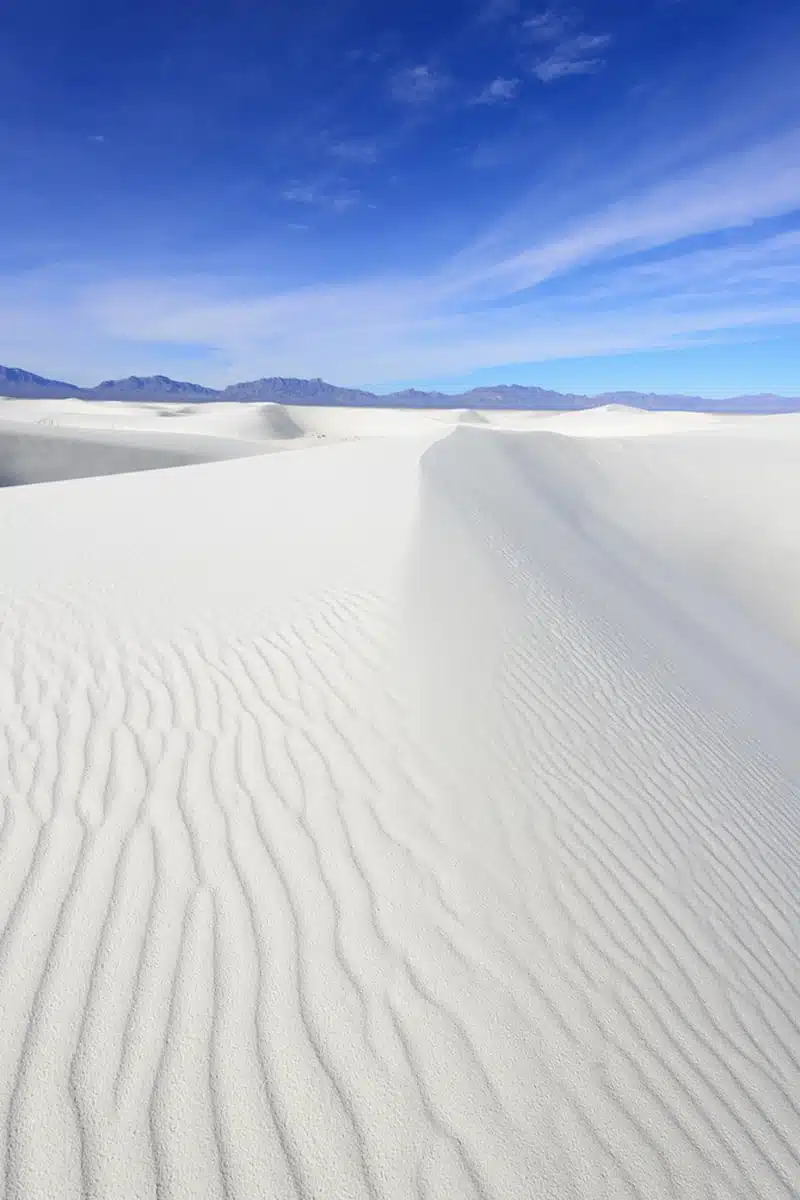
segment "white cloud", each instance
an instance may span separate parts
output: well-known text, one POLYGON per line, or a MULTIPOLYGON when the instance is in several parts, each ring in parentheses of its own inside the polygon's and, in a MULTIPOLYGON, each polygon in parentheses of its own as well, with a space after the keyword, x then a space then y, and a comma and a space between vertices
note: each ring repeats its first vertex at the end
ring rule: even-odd
POLYGON ((536 303, 525 306, 464 311, 438 294, 436 277, 388 280, 340 287, 319 287, 270 297, 241 299, 216 292, 212 284, 205 295, 197 282, 193 290, 170 291, 161 284, 125 284, 85 291, 79 310, 80 317, 127 344, 117 372, 150 371, 148 342, 201 342, 218 348, 220 364, 216 371, 194 372, 213 385, 264 374, 267 363, 274 372, 304 377, 319 376, 346 383, 465 373, 482 367, 666 346, 680 339, 724 329, 746 329, 766 323, 800 322, 800 304, 797 300, 769 301, 737 298, 724 285, 699 300, 679 304, 673 294, 645 303, 639 295, 620 294, 590 307, 536 303))
MULTIPOLYGON (((734 151, 710 153, 708 139, 671 158, 662 143, 618 166, 616 182, 606 173, 594 195, 590 170, 567 186, 549 171, 545 195, 533 193, 513 216, 498 221, 450 261, 400 273, 278 291, 263 276, 224 280, 210 276, 92 281, 83 273, 67 280, 53 271, 0 278, 0 321, 7 360, 45 373, 85 382, 88 364, 101 375, 161 372, 218 384, 269 373, 323 376, 343 383, 463 375, 480 367, 666 346, 728 328, 754 336, 767 324, 800 323, 800 231, 776 233, 774 220, 800 210, 800 130, 771 133, 747 125, 751 142, 734 151), (197 361, 187 367, 187 350, 197 351, 197 361)), ((328 180, 314 185, 295 183, 286 192, 295 205, 328 204, 342 181, 328 180)), ((731 145, 731 125, 721 132, 718 145, 731 145)), ((679 132, 674 125, 664 135, 674 146, 679 132)), ((609 155, 608 144, 601 143, 597 155, 609 155)))
POLYGON ((508 78, 498 77, 490 82, 473 100, 473 104, 490 105, 511 100, 516 96, 521 82, 518 78, 508 78))
POLYGON ((428 104, 445 88, 447 81, 445 77, 426 65, 418 65, 397 71, 390 79, 390 91, 393 98, 398 102, 414 106, 428 104))
POLYGON ((580 34, 559 42, 550 53, 533 64, 533 74, 542 82, 547 83, 570 76, 592 74, 606 65, 600 53, 612 43, 612 36, 608 34, 595 35, 580 34))
POLYGON ((361 194, 358 190, 342 184, 328 187, 315 183, 295 184, 283 190, 281 194, 282 198, 288 202, 331 209, 336 212, 343 212, 358 205, 361 200, 361 194))
POLYGON ((476 20, 478 25, 495 24, 513 16, 518 12, 520 5, 519 0, 485 0, 478 10, 476 20))
POLYGON ((346 52, 345 59, 349 62, 359 62, 376 63, 385 57, 385 50, 378 48, 369 48, 357 47, 346 52))
MULTIPOLYGON (((506 256, 492 248, 471 277, 475 285, 480 277, 491 291, 516 292, 581 265, 669 244, 701 234, 732 229, 800 208, 800 133, 793 130, 754 147, 723 155, 654 184, 631 192, 559 230, 557 225, 547 238, 532 241, 506 256)), ((513 236, 519 242, 527 240, 520 232, 513 236)))
POLYGON ((593 290, 584 283, 557 300, 534 293, 526 303, 511 307, 481 301, 470 279, 452 279, 444 268, 428 274, 313 287, 269 295, 254 295, 211 279, 125 281, 60 289, 42 286, 35 314, 18 286, 0 287, 0 317, 7 346, 14 346, 14 362, 86 383, 86 363, 104 376, 162 372, 216 385, 272 373, 325 377, 341 383, 387 383, 393 380, 465 374, 482 367, 667 346, 720 330, 756 330, 760 325, 800 321, 798 295, 758 294, 754 287, 765 276, 800 267, 800 238, 773 241, 763 252, 742 250, 735 264, 730 251, 688 253, 659 270, 640 264, 628 270, 621 261, 605 289, 600 281, 593 290), (206 361, 187 371, 186 360, 169 361, 169 345, 207 347, 206 361))
POLYGON ((378 144, 374 139, 364 138, 352 138, 330 143, 328 153, 333 157, 345 163, 368 165, 376 162, 379 156, 378 144))
POLYGON ((534 40, 543 42, 554 41, 561 37, 567 29, 568 21, 564 14, 552 9, 548 9, 528 17, 522 23, 522 29, 526 35, 534 40))
POLYGON ((318 193, 316 189, 313 185, 295 185, 284 190, 281 194, 283 199, 292 202, 310 204, 318 203, 318 193))
MULTIPOLYGON (((392 379, 457 374, 492 365, 668 346, 699 334, 712 336, 720 329, 752 331, 767 323, 800 322, 796 281, 800 271, 800 231, 710 247, 686 241, 687 236, 790 211, 800 204, 800 178, 779 184, 769 197, 756 184, 765 175, 766 161, 742 155, 735 161, 721 160, 674 183, 621 199, 614 213, 592 212, 572 228, 554 229, 507 257, 489 258, 475 271, 456 261, 422 274, 376 278, 265 295, 243 294, 205 278, 188 279, 183 284, 139 281, 81 287, 70 297, 46 294, 52 309, 52 329, 39 318, 35 336, 63 344, 63 311, 68 310, 83 328, 78 340, 93 337, 126 349, 118 371, 151 370, 138 356, 155 343, 194 343, 218 348, 221 365, 207 382, 222 383, 263 374, 267 363, 278 373, 321 376, 344 382, 388 382, 392 379), (593 274, 568 286, 570 270, 595 262, 593 274), (629 256, 658 246, 664 247, 659 262, 629 256), (535 284, 559 276, 559 292, 542 292, 535 284), (521 287, 528 289, 514 306, 505 302, 521 287)), ((0 320, 18 322, 19 294, 13 294, 6 315, 0 300, 0 320)), ((772 157, 784 157, 786 145, 773 145, 772 157)))

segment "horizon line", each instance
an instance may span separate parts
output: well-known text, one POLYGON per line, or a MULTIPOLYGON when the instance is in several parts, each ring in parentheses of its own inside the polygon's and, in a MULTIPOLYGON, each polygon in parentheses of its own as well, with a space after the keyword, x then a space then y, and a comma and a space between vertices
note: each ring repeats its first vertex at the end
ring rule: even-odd
MULTIPOLYGON (((627 388, 612 389, 599 392, 583 392, 563 391, 534 384, 507 383, 489 384, 476 384, 471 387, 446 391, 436 388, 407 387, 385 392, 377 392, 368 387, 333 383, 320 376, 293 376, 273 375, 238 381, 218 389, 192 380, 178 379, 160 373, 143 376, 134 374, 101 380, 98 384, 91 386, 76 384, 69 380, 46 377, 22 367, 10 367, 0 363, 0 373, 17 372, 42 381, 42 385, 62 386, 75 389, 76 398, 84 398, 76 393, 98 392, 105 386, 117 385, 136 380, 146 383, 163 380, 168 383, 199 389, 216 396, 222 396, 225 392, 262 383, 277 381, 302 384, 315 383, 343 392, 357 393, 380 400, 402 395, 441 396, 452 399, 480 392, 507 392, 513 390, 544 393, 555 396, 593 400, 616 396, 633 396, 652 399, 675 399, 700 400, 717 405, 730 401, 759 400, 773 400, 800 404, 800 395, 784 395, 769 391, 739 393, 723 397, 707 397, 698 392, 661 392, 627 388)), ((39 397, 44 399, 70 399, 70 396, 58 397, 39 397)), ((39 398, 6 396, 7 399, 34 399, 39 398)))

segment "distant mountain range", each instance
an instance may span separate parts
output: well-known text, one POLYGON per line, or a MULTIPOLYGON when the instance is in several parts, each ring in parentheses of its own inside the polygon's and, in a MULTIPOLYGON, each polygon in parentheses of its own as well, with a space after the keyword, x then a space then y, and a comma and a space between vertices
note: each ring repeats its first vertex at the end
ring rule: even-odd
POLYGON ((192 403, 218 401, 373 407, 554 410, 569 411, 611 404, 629 405, 645 409, 714 412, 754 412, 773 413, 800 410, 800 398, 786 398, 770 394, 738 396, 724 399, 625 391, 588 396, 519 385, 504 385, 476 388, 457 394, 412 389, 380 395, 368 391, 336 386, 319 379, 267 378, 234 384, 220 391, 189 382, 177 381, 161 375, 104 381, 92 389, 63 381, 48 379, 21 369, 0 366, 0 396, 14 398, 76 398, 99 401, 124 401, 192 403))

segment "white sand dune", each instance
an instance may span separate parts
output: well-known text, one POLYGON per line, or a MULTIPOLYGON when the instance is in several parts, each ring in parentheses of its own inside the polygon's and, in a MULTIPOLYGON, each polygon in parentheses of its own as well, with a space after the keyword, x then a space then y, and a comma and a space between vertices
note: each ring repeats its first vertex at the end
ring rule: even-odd
MULTIPOLYGON (((650 412, 623 405, 609 405, 573 412, 538 410, 503 410, 358 408, 264 403, 214 402, 190 403, 130 403, 114 401, 0 399, 0 430, 8 421, 51 429, 107 431, 189 433, 255 442, 306 439, 352 440, 356 438, 407 435, 425 435, 443 425, 452 429, 463 424, 515 432, 554 432, 582 437, 611 437, 678 433, 691 431, 745 428, 752 433, 752 420, 749 416, 705 413, 650 412)), ((761 417, 762 426, 781 421, 795 423, 796 414, 761 417)))
POLYGON ((445 432, 459 422, 462 413, 382 409, 341 409, 296 405, 219 402, 190 404, 103 402, 78 400, 20 400, 0 397, 0 487, 130 472, 302 448, 363 438, 445 432))
POLYGON ((0 488, 19 485, 157 469, 266 453, 281 447, 265 442, 248 442, 239 438, 198 436, 192 432, 162 431, 152 432, 145 429, 124 430, 83 427, 51 427, 0 420, 0 488))
MULTIPOLYGON (((787 1200, 800 1194, 800 507, 800 423, 759 418, 688 425, 653 417, 654 437, 599 436, 600 416, 559 418, 573 436, 499 429, 404 412, 393 431, 374 416, 331 414, 340 444, 318 444, 323 421, 303 411, 302 452, 0 490, 0 1167, 0 1195, 8 1200, 263 1198, 655 1200, 787 1200)), ((237 437, 222 419, 213 437, 237 437)))
POLYGON ((4 421, 22 422, 47 428, 159 432, 172 434, 190 433, 258 441, 329 438, 335 440, 350 440, 355 437, 424 433, 430 429, 432 421, 453 425, 458 423, 463 410, 435 410, 358 409, 270 403, 206 402, 193 404, 104 402, 79 400, 20 400, 0 398, 0 430, 4 421))

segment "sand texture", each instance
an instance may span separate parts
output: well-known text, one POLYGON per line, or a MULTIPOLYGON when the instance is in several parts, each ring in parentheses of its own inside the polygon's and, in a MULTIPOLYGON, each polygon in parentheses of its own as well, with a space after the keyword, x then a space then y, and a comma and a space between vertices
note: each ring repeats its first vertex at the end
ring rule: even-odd
POLYGON ((4 1200, 635 1200, 793 1200, 800 1181, 800 418, 703 418, 615 412, 470 420, 469 415, 265 411, 216 405, 176 416, 133 411, 116 431, 86 418, 70 438, 71 402, 50 402, 52 424, 25 435, 26 409, 0 412, 0 437, 60 437, 80 455, 125 433, 145 458, 166 423, 162 454, 194 455, 186 438, 208 440, 204 455, 230 460, 141 471, 2 488, 0 495, 0 1192, 4 1200), (283 439, 299 451, 263 454, 283 439))

